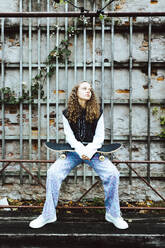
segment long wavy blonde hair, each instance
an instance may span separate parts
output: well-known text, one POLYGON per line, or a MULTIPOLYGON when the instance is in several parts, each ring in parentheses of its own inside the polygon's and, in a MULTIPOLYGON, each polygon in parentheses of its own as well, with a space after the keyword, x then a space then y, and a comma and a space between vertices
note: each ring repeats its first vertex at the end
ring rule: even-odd
MULTIPOLYGON (((80 115, 82 108, 79 103, 78 100, 77 92, 79 87, 82 83, 86 82, 89 83, 86 81, 82 81, 72 89, 71 93, 68 100, 68 110, 67 112, 68 120, 72 122, 76 123, 77 120, 80 115)), ((91 96, 90 100, 87 101, 86 106, 86 121, 91 122, 94 120, 99 118, 100 114, 100 107, 96 96, 92 87, 91 88, 91 96)))

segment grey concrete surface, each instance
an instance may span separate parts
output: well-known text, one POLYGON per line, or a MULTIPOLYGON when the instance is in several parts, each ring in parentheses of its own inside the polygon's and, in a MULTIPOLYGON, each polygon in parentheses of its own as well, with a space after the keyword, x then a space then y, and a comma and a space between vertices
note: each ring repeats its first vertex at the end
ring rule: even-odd
POLYGON ((62 214, 58 216, 57 222, 50 224, 48 224, 42 228, 38 229, 33 229, 29 228, 29 221, 38 216, 33 214, 21 215, 23 214, 12 216, 12 213, 0 214, 0 248, 17 247, 62 247, 97 247, 129 247, 140 248, 165 247, 165 217, 162 215, 145 215, 129 214, 122 216, 129 222, 129 228, 125 230, 120 230, 116 228, 110 223, 106 222, 103 214, 82 216, 81 214, 72 214, 68 216, 62 214))

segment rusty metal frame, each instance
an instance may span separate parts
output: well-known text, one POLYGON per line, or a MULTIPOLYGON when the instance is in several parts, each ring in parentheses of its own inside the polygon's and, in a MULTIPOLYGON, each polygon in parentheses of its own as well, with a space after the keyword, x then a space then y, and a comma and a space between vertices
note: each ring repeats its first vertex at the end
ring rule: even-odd
MULTIPOLYGON (((7 163, 7 164, 3 166, 4 167, 0 170, 0 174, 12 163, 20 163, 20 165, 33 179, 45 189, 47 189, 46 188, 39 179, 34 176, 30 171, 30 170, 25 167, 22 163, 52 163, 55 161, 53 160, 22 160, 18 159, 14 160, 1 159, 0 162, 7 163)), ((129 161, 123 161, 113 160, 112 162, 117 165, 121 163, 123 163, 127 165, 130 169, 131 170, 136 174, 138 178, 144 182, 164 201, 165 201, 165 199, 156 189, 152 187, 150 183, 141 176, 137 172, 130 164, 156 164, 154 163, 161 164, 165 164, 165 161, 133 161, 127 160, 129 161)), ((165 207, 121 207, 121 209, 134 210, 165 210, 165 207)), ((58 206, 57 208, 76 209, 87 209, 85 208, 91 209, 95 209, 99 208, 100 209, 104 209, 104 207, 95 207, 76 206, 72 206, 64 207, 58 206)), ((42 208, 42 206, 9 206, 1 205, 0 208, 42 208)), ((92 185, 76 202, 77 203, 81 201, 84 196, 100 182, 101 181, 98 181, 92 185)))
MULTIPOLYGON (((68 207, 64 206, 57 206, 56 209, 76 209, 80 210, 87 209, 105 209, 105 207, 103 206, 66 206, 68 207)), ((25 205, 18 206, 16 205, 0 205, 0 209, 6 208, 15 209, 15 208, 22 209, 41 209, 44 207, 42 206, 35 206, 29 205, 31 206, 25 205)), ((134 207, 120 207, 121 209, 126 210, 145 210, 150 211, 157 210, 161 211, 159 210, 165 210, 165 207, 136 207, 132 206, 134 207)))
MULTIPOLYGON (((21 17, 25 18, 30 17, 28 18, 34 17, 38 18, 39 17, 78 17, 82 16, 89 17, 95 17, 99 16, 99 13, 96 11, 92 11, 90 12, 85 13, 75 12, 9 12, 2 12, 0 13, 0 17, 21 17)), ((108 17, 140 17, 161 16, 165 16, 165 12, 120 12, 108 11, 110 12, 105 12, 104 15, 108 17)))
MULTIPOLYGON (((142 163, 151 164, 156 163, 161 164, 165 164, 165 161, 119 161, 115 160, 112 162, 116 164, 116 166, 121 163, 123 163, 127 165, 131 171, 133 171, 137 176, 137 177, 150 187, 164 202, 165 200, 165 199, 156 189, 152 187, 150 183, 141 176, 139 174, 130 164, 132 163, 136 163, 140 164, 142 163)), ((77 202, 81 201, 82 198, 92 189, 101 181, 98 181, 90 187, 77 201, 77 202)))
MULTIPOLYGON (((79 12, 23 12, 19 11, 21 12, 11 12, 9 13, 5 12, 1 12, 0 14, 0 18, 10 17, 27 18, 33 18, 33 17, 37 18, 42 17, 40 18, 47 17, 79 17, 83 15, 83 16, 88 17, 98 17, 99 15, 100 14, 96 11, 86 12, 81 13, 79 12)), ((24 166, 23 163, 52 163, 55 161, 49 160, 20 160, 22 159, 12 160, 2 159, 0 162, 5 163, 6 163, 0 171, 0 175, 11 163, 20 163, 20 168, 21 168, 26 171, 27 174, 29 175, 39 184, 45 189, 45 187, 39 179, 31 173, 31 171, 24 166)), ((165 12, 118 12, 110 11, 102 14, 106 15, 104 16, 111 17, 156 17, 161 16, 161 17, 165 16, 165 12)), ((145 180, 146 179, 141 176, 140 176, 134 168, 130 165, 136 163, 141 164, 146 164, 148 165, 157 163, 158 164, 165 164, 165 161, 134 161, 130 160, 126 161, 114 161, 116 160, 112 161, 117 165, 121 163, 123 163, 127 165, 130 169, 132 171, 136 174, 138 178, 144 182, 165 202, 165 198, 155 189, 151 186, 149 182, 145 180)), ((155 209, 160 210, 165 209, 165 208, 157 208, 135 207, 120 207, 123 209, 142 209, 153 210, 155 209)), ((6 208, 42 208, 39 206, 6 206, 6 208)), ((92 185, 79 199, 78 201, 79 201, 93 188, 100 182, 98 181, 92 185)), ((103 207, 66 207, 69 208, 105 208, 103 207)), ((0 206, 1 209, 5 206, 0 206)), ((64 208, 59 206, 58 208, 64 208)))
MULTIPOLYGON (((3 166, 4 167, 0 170, 0 174, 2 174, 2 173, 10 164, 14 162, 15 163, 19 162, 21 168, 27 172, 35 181, 45 189, 46 189, 45 185, 42 184, 41 180, 40 180, 32 174, 30 170, 25 167, 22 163, 26 162, 29 163, 36 163, 36 161, 34 160, 9 160, 4 159, 0 160, 0 162, 7 162, 7 164, 3 166)), ((41 161, 43 160, 39 160, 41 161)), ((41 163, 43 162, 39 162, 41 163)))

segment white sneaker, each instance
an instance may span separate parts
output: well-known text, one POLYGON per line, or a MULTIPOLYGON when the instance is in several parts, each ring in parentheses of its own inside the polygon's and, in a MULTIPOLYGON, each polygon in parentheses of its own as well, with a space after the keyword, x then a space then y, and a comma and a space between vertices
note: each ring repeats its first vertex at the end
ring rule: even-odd
POLYGON ((29 227, 34 228, 40 228, 44 226, 45 224, 55 222, 57 218, 56 219, 56 215, 53 219, 44 219, 42 215, 39 215, 38 217, 29 223, 29 227))
POLYGON ((120 229, 127 229, 128 227, 128 225, 126 221, 124 221, 124 220, 121 216, 116 218, 112 217, 111 215, 106 213, 105 218, 107 221, 113 223, 115 226, 116 227, 120 229))

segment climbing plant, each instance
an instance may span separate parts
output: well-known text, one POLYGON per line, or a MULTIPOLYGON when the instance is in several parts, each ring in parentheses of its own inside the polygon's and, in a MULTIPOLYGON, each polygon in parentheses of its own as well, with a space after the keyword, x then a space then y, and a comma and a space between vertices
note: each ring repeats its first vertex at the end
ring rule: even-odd
MULTIPOLYGON (((15 91, 10 89, 9 87, 5 87, 0 89, 0 103, 13 104, 17 104, 21 102, 24 103, 33 103, 35 98, 36 100, 39 96, 39 98, 45 100, 46 98, 44 95, 44 88, 43 86, 46 81, 47 77, 51 77, 54 75, 56 67, 56 62, 63 63, 66 61, 70 62, 69 58, 71 54, 71 49, 70 51, 69 47, 71 44, 70 40, 74 35, 78 35, 81 31, 77 28, 83 26, 88 26, 92 25, 92 18, 87 18, 82 14, 79 19, 78 17, 77 20, 77 27, 71 25, 67 27, 67 34, 66 36, 67 38, 60 41, 59 45, 54 47, 49 53, 45 62, 45 66, 41 68, 37 74, 32 78, 32 84, 30 88, 30 93, 29 95, 29 90, 24 87, 22 87, 22 92, 21 96, 17 96, 15 91)), ((53 7, 58 7, 58 5, 63 4, 67 2, 73 5, 72 1, 60 0, 52 0, 53 5, 57 5, 53 7)), ((98 10, 98 16, 97 20, 102 21, 104 18, 104 14, 102 10, 98 10)), ((76 7, 79 8, 82 12, 85 11, 89 11, 81 7, 76 7)), ((110 1, 105 7, 109 5, 110 3, 114 1, 115 0, 110 0, 110 1)), ((55 31, 59 28, 56 24, 54 32, 55 31)), ((111 21, 107 17, 108 22, 111 21)), ((105 20, 106 22, 106 17, 105 20)))
POLYGON ((45 82, 47 77, 51 77, 55 72, 55 68, 56 60, 57 58, 59 63, 63 63, 67 60, 68 61, 71 54, 71 51, 68 49, 71 44, 69 40, 71 37, 78 33, 74 27, 70 26, 68 29, 68 39, 64 39, 60 42, 59 46, 55 46, 50 52, 45 62, 46 66, 40 69, 39 73, 32 78, 32 84, 30 90, 31 90, 31 94, 29 94, 29 89, 26 89, 23 84, 22 91, 22 95, 18 97, 16 96, 16 92, 8 87, 4 87, 0 89, 0 103, 11 104, 17 104, 21 102, 24 103, 33 103, 35 98, 36 99, 39 97, 44 100, 47 98, 44 95, 44 91, 43 86, 45 82), (39 93, 40 91, 40 96, 38 95, 39 93), (49 68, 49 70, 46 69, 49 68))
POLYGON ((4 87, 0 89, 0 103, 3 103, 16 104, 19 102, 17 98, 16 97, 15 91, 13 91, 8 87, 4 87))
POLYGON ((165 138, 165 115, 163 115, 163 110, 161 114, 158 108, 159 107, 154 107, 152 111, 152 113, 155 117, 156 115, 157 120, 160 122, 161 130, 160 134, 158 136, 161 138, 165 138))
POLYGON ((22 102, 23 103, 33 103, 35 98, 36 100, 38 97, 38 92, 40 92, 40 97, 41 99, 45 100, 44 94, 43 85, 41 85, 36 82, 35 83, 31 85, 31 94, 29 94, 29 90, 24 89, 24 86, 22 89, 22 94, 21 96, 17 96, 15 91, 10 89, 9 87, 4 87, 0 89, 0 103, 11 104, 18 104, 22 102), (40 91, 39 90, 40 87, 40 91))
POLYGON ((165 138, 165 116, 160 116, 160 124, 162 128, 161 132, 159 136, 162 138, 165 138))

